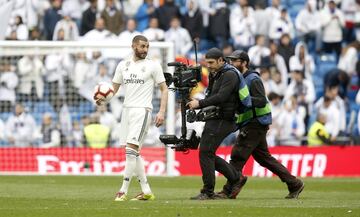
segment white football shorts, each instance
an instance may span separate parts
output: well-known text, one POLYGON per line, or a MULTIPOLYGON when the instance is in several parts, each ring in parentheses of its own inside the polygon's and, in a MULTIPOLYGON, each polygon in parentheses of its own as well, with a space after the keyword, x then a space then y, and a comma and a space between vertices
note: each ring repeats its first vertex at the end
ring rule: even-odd
POLYGON ((125 108, 124 106, 122 113, 121 123, 120 128, 120 144, 130 143, 139 146, 140 149, 142 145, 145 137, 148 131, 151 121, 151 109, 147 108, 125 108))

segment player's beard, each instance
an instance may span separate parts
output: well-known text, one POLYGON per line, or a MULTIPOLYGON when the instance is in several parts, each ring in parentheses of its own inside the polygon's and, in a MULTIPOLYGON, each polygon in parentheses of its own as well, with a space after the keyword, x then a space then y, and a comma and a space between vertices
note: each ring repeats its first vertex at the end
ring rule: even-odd
POLYGON ((147 52, 139 52, 137 48, 135 48, 134 52, 136 57, 139 59, 145 59, 147 55, 147 52))

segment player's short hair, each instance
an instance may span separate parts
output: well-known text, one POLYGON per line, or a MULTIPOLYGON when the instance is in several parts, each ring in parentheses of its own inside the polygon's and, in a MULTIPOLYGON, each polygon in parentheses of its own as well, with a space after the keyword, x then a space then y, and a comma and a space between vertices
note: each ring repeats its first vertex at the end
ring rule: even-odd
POLYGON ((132 43, 133 44, 140 42, 138 41, 143 41, 148 42, 148 40, 145 36, 141 35, 137 35, 133 38, 132 43))

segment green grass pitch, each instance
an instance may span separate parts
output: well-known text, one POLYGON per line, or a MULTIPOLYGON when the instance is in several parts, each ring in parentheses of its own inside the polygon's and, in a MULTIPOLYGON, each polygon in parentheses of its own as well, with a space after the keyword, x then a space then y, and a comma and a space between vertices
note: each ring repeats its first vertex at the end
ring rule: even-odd
MULTIPOLYGON (((305 188, 299 199, 295 200, 289 200, 283 199, 287 192, 286 185, 280 182, 279 178, 249 178, 247 183, 236 200, 190 201, 189 197, 198 193, 201 186, 201 177, 150 177, 149 181, 153 191, 157 197, 155 201, 137 201, 113 202, 114 196, 120 185, 123 177, 109 176, 0 176, 0 217, 41 217, 45 216, 54 217, 67 217, 74 216, 95 217, 99 216, 110 217, 114 216, 123 217, 139 217, 146 216, 160 217, 164 216, 177 217, 199 216, 214 217, 233 216, 261 217, 274 216, 289 217, 295 216, 334 217, 342 216, 349 217, 360 217, 360 178, 304 178, 305 188)), ((135 196, 140 190, 139 185, 134 178, 130 188, 129 196, 135 196)), ((220 176, 217 180, 217 191, 224 183, 225 179, 220 176)))

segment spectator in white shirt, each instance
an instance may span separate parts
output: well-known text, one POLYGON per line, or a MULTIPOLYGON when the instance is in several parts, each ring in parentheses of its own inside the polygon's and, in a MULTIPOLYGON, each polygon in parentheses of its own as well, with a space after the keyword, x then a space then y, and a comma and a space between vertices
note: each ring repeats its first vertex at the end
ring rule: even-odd
POLYGON ((235 49, 241 49, 246 51, 248 50, 250 46, 254 45, 255 41, 256 26, 256 22, 253 16, 252 15, 253 13, 249 14, 251 8, 249 7, 243 7, 242 12, 242 17, 238 18, 235 19, 237 20, 236 24, 233 22, 229 22, 234 25, 230 25, 230 34, 234 41, 234 45, 235 49))
POLYGON ((254 18, 253 17, 254 12, 252 8, 248 6, 248 1, 246 0, 237 0, 235 4, 231 7, 229 22, 230 20, 230 33, 233 38, 239 34, 240 32, 239 28, 239 24, 245 17, 245 16, 254 18))
POLYGON ((62 7, 62 12, 69 15, 73 21, 77 24, 77 27, 80 28, 80 26, 82 14, 84 7, 82 6, 86 5, 87 1, 88 0, 63 0, 62 7))
POLYGON ((19 40, 28 40, 29 36, 29 32, 28 28, 23 22, 23 20, 21 16, 16 16, 15 19, 14 24, 9 26, 7 29, 6 33, 6 37, 10 37, 10 36, 12 32, 16 32, 16 39, 19 40))
POLYGON ((15 71, 14 67, 7 61, 9 60, 2 60, 2 62, 0 66, 0 112, 10 112, 12 107, 14 106, 16 98, 15 89, 18 85, 18 77, 14 71, 15 71))
POLYGON ((270 6, 265 9, 266 17, 264 21, 265 23, 266 21, 266 25, 268 28, 265 36, 268 38, 269 36, 269 32, 272 21, 280 17, 281 5, 280 6, 281 0, 272 0, 271 2, 271 6, 270 6))
POLYGON ((331 140, 334 141, 338 135, 340 131, 340 111, 334 103, 334 102, 330 97, 326 96, 322 97, 317 101, 315 105, 316 111, 318 113, 324 114, 326 117, 327 123, 326 121, 325 127, 327 130, 331 135, 331 140))
POLYGON ((263 83, 266 95, 268 95, 272 92, 279 94, 280 94, 279 89, 278 91, 277 86, 275 82, 271 79, 271 77, 270 73, 269 68, 263 67, 265 68, 261 68, 260 72, 260 76, 263 83))
POLYGON ((85 53, 78 53, 76 56, 76 62, 74 68, 74 73, 72 73, 70 74, 70 78, 72 81, 75 88, 78 89, 89 79, 93 76, 89 71, 91 71, 91 65, 89 61, 87 60, 86 55, 85 53))
POLYGON ((323 30, 322 33, 323 49, 326 53, 330 53, 334 51, 336 52, 338 58, 340 56, 341 50, 341 45, 343 38, 343 29, 345 25, 345 19, 343 14, 342 11, 337 8, 335 2, 331 0, 328 3, 328 7, 326 7, 322 10, 320 15, 321 17, 321 22, 323 30))
MULTIPOLYGON (((327 87, 324 94, 332 100, 332 104, 334 104, 339 111, 340 115, 339 122, 339 129, 340 133, 344 133, 346 130, 347 125, 346 124, 346 108, 344 99, 342 99, 339 95, 339 86, 330 86, 332 87, 327 87)), ((321 98, 317 101, 319 102, 321 98)))
POLYGON ((186 29, 181 27, 179 18, 175 17, 173 17, 170 22, 170 27, 165 33, 165 41, 173 42, 175 46, 175 54, 178 55, 186 56, 187 54, 191 49, 193 45, 190 34, 189 33, 186 29))
POLYGON ((35 100, 42 99, 44 91, 44 86, 43 77, 45 74, 45 69, 42 60, 37 56, 29 55, 25 56, 18 61, 18 70, 20 77, 20 84, 18 90, 20 97, 20 101, 22 102, 30 100, 35 100))
POLYGON ((59 113, 62 103, 61 99, 64 99, 67 89, 65 83, 65 81, 73 71, 74 63, 71 55, 66 53, 51 54, 45 58, 45 66, 46 72, 45 79, 47 83, 48 81, 50 96, 51 96, 50 101, 55 110, 59 113))
POLYGON ((260 35, 256 37, 256 45, 253 46, 249 49, 248 54, 250 59, 250 63, 254 66, 259 66, 263 64, 265 58, 269 58, 270 53, 271 53, 269 48, 265 46, 265 37, 262 35, 260 35))
POLYGON ((284 34, 289 34, 291 38, 294 38, 294 27, 292 22, 288 15, 287 10, 284 8, 281 10, 280 17, 276 18, 275 17, 271 23, 269 33, 269 38, 275 41, 279 41, 280 37, 284 34))
POLYGON ((136 30, 136 24, 137 26, 135 19, 130 19, 127 21, 126 28, 126 29, 120 33, 118 39, 122 42, 126 44, 130 43, 133 37, 137 35, 142 34, 136 30))
POLYGON ((33 145, 35 139, 35 135, 37 128, 34 118, 29 114, 28 114, 24 111, 24 107, 20 104, 16 104, 15 109, 15 114, 9 117, 6 123, 5 129, 6 135, 7 140, 10 145, 17 147, 28 147, 33 145))
MULTIPOLYGON (((109 74, 108 73, 108 69, 104 62, 97 62, 101 60, 102 59, 96 57, 97 54, 93 57, 98 59, 93 59, 92 62, 91 68, 95 70, 89 71, 87 72, 92 76, 86 75, 87 79, 79 89, 79 92, 81 96, 85 98, 91 102, 93 102, 93 98, 94 88, 98 83, 102 82, 111 83, 111 78, 109 74)), ((117 101, 114 99, 110 102, 110 106, 113 102, 112 101, 117 101)))
POLYGON ((357 4, 356 0, 342 0, 341 2, 341 6, 340 8, 344 15, 345 22, 344 41, 347 43, 349 43, 355 40, 355 34, 356 16, 357 10, 360 10, 360 8, 358 5, 360 2, 358 3, 357 4))
POLYGON ((45 113, 42 118, 42 122, 41 131, 42 141, 40 145, 41 148, 47 148, 56 147, 60 147, 61 143, 61 135, 60 131, 57 127, 53 122, 52 115, 49 113, 45 113))
MULTIPOLYGON (((127 44, 131 44, 132 38, 133 38, 137 35, 138 35, 142 34, 136 30, 136 23, 135 19, 129 19, 126 24, 126 29, 119 34, 118 39, 121 43, 127 44)), ((120 52, 119 50, 120 56, 122 58, 124 58, 132 54, 132 50, 129 46, 129 48, 122 48, 120 52)))
POLYGON ((288 72, 284 58, 278 53, 278 47, 276 43, 275 42, 271 42, 269 46, 271 52, 270 55, 270 62, 271 66, 270 70, 271 72, 275 71, 280 73, 281 76, 282 86, 287 87, 288 83, 288 72))
POLYGON ((249 16, 253 16, 253 12, 254 12, 253 8, 248 5, 248 0, 236 0, 236 4, 235 2, 233 6, 232 6, 230 14, 230 25, 236 25, 236 23, 244 17, 244 10, 246 9, 248 10, 248 14, 249 16))
POLYGON ((149 27, 143 31, 143 35, 150 41, 162 41, 164 40, 164 36, 165 34, 164 30, 160 29, 159 26, 158 19, 155 17, 154 17, 150 19, 149 23, 149 27))
POLYGON ((271 6, 270 6, 265 9, 267 13, 269 19, 267 19, 271 22, 272 19, 276 19, 276 18, 280 17, 280 9, 281 11, 280 4, 280 0, 272 0, 271 2, 271 6))
POLYGON ((63 30, 64 32, 64 40, 67 41, 74 41, 78 39, 79 35, 79 31, 77 26, 75 22, 73 21, 69 15, 63 12, 63 19, 59 20, 56 24, 54 31, 53 40, 58 40, 58 34, 59 30, 63 30))
POLYGON ((304 122, 307 124, 307 120, 312 109, 312 105, 315 99, 315 91, 314 84, 310 81, 309 80, 304 78, 304 76, 303 72, 299 69, 295 69, 295 70, 292 74, 292 80, 285 92, 284 99, 284 100, 288 100, 293 96, 295 96, 297 100, 299 106, 303 106, 306 110, 306 114, 304 122))
POLYGON ((316 1, 314 0, 308 0, 306 6, 301 10, 300 11, 296 17, 295 22, 295 26, 299 37, 307 44, 311 51, 319 50, 320 48, 320 41, 321 25, 319 12, 316 9, 316 1))
POLYGON ((305 107, 299 106, 296 97, 292 96, 286 102, 285 100, 284 108, 279 116, 277 120, 279 128, 278 136, 279 142, 282 145, 300 146, 303 137, 305 133, 305 126, 304 122, 305 112, 305 107))
POLYGON ((278 94, 282 96, 283 96, 286 90, 288 85, 287 81, 283 82, 281 73, 277 71, 273 71, 271 75, 272 80, 274 81, 276 86, 277 86, 276 88, 279 92, 278 94))
POLYGON ((104 20, 103 18, 98 18, 95 23, 95 29, 91 30, 88 32, 83 36, 82 40, 91 41, 103 41, 107 39, 112 39, 116 37, 114 34, 109 31, 105 29, 105 25, 104 20))
POLYGON ((284 99, 286 100, 290 98, 290 97, 294 95, 297 96, 298 102, 300 103, 311 104, 314 102, 315 98, 315 94, 314 85, 312 82, 305 78, 302 71, 298 69, 294 69, 296 70, 292 72, 292 79, 285 93, 284 99))
POLYGON ((360 44, 360 42, 358 41, 354 41, 342 49, 342 51, 338 64, 338 68, 346 72, 350 77, 356 75, 358 75, 359 72, 356 71, 356 65, 359 60, 360 44))
MULTIPOLYGON (((158 19, 155 17, 151 18, 150 19, 149 28, 145 29, 143 33, 144 36, 150 41, 164 41, 165 39, 165 34, 164 30, 160 29, 158 19)), ((149 50, 148 56, 149 56, 153 59, 161 59, 161 49, 157 49, 153 48, 149 50)))
POLYGON ((359 41, 360 41, 360 1, 357 0, 356 3, 355 8, 354 12, 355 10, 354 18, 355 32, 356 40, 359 41))
POLYGON ((271 106, 272 122, 273 123, 269 126, 269 130, 266 136, 266 137, 269 147, 271 147, 275 146, 277 141, 276 140, 278 135, 280 131, 280 127, 278 124, 278 119, 283 110, 282 101, 282 100, 281 96, 273 92, 272 92, 268 94, 268 98, 270 102, 271 106))
POLYGON ((312 81, 312 74, 314 73, 315 69, 315 65, 314 61, 312 57, 308 52, 306 45, 302 42, 298 42, 298 43, 295 48, 295 52, 294 56, 291 57, 289 61, 290 71, 294 71, 294 70, 298 69, 304 72, 305 78, 309 80, 310 81, 312 81))
POLYGON ((256 24, 256 31, 255 35, 263 35, 268 36, 270 23, 269 22, 270 20, 268 15, 265 9, 264 10, 265 6, 261 2, 257 2, 255 6, 254 17, 256 24))

